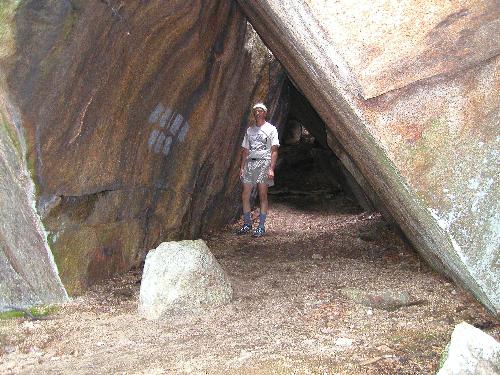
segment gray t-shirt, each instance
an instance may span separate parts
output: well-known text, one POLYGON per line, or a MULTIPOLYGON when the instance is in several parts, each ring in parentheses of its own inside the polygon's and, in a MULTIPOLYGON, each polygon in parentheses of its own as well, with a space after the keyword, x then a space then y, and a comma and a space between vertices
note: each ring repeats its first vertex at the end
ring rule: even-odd
POLYGON ((267 159, 271 159, 271 146, 280 146, 276 127, 266 121, 261 127, 254 125, 247 129, 247 130, 241 146, 249 150, 248 158, 267 159))

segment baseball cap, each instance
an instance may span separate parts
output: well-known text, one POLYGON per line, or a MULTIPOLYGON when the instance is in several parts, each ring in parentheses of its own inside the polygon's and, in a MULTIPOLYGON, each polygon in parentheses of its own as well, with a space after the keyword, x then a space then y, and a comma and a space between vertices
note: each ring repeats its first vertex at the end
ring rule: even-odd
POLYGON ((265 111, 266 113, 267 111, 267 107, 262 103, 256 103, 253 107, 252 109, 254 110, 258 108, 259 108, 265 111))

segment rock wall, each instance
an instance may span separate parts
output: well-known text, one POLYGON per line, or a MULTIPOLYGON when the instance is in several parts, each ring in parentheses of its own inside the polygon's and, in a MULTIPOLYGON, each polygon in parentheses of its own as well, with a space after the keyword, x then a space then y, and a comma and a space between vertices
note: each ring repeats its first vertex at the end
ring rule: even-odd
MULTIPOLYGON (((36 210, 35 188, 30 176, 25 157, 27 149, 19 110, 12 102, 7 94, 4 71, 0 70, 0 311, 8 310, 12 308, 25 308, 33 305, 58 303, 67 301, 68 297, 65 289, 61 282, 52 254, 47 243, 45 231, 36 210)), ((8 25, 16 12, 14 2, 3 2, 0 6, 0 59, 12 53, 13 49, 12 33, 8 25)))
POLYGON ((46 240, 46 236, 35 207, 34 187, 25 163, 24 155, 25 147, 22 130, 15 125, 19 125, 18 118, 15 108, 11 106, 6 97, 0 95, 0 253, 0 311, 8 310, 12 308, 23 308, 34 305, 58 303, 66 301, 68 297, 59 277, 58 272, 46 240))
POLYGON ((267 98, 270 84, 279 85, 280 73, 270 68, 272 56, 252 31, 236 3, 227 0, 195 1, 137 1, 29 0, 19 3, 13 0, 9 4, 17 7, 10 20, 8 33, 3 34, 12 48, 1 56, 0 70, 5 78, 5 89, 18 109, 28 143, 26 154, 37 189, 37 207, 48 232, 48 238, 64 283, 70 293, 75 293, 98 281, 140 264, 146 251, 169 239, 191 238, 234 217, 239 206, 237 159, 252 100, 267 98))
POLYGON ((427 0, 396 2, 377 0, 372 2, 344 0, 332 2, 321 0, 292 1, 284 0, 260 0, 250 3, 238 0, 254 27, 328 126, 328 136, 343 147, 352 162, 418 250, 435 268, 448 274, 471 291, 484 305, 497 315, 500 307, 499 268, 500 229, 499 206, 499 89, 500 8, 497 1, 438 2, 427 0))

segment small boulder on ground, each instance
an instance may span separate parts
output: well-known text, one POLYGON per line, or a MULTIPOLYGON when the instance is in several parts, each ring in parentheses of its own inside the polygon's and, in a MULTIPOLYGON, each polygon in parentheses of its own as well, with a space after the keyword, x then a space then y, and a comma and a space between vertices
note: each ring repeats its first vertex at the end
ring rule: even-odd
POLYGON ((173 312, 182 312, 195 310, 202 307, 220 305, 230 302, 232 295, 232 288, 224 272, 203 240, 193 241, 165 242, 147 254, 140 288, 139 313, 149 319, 159 319, 164 313, 173 312))
POLYGON ((442 366, 436 375, 489 375, 500 374, 500 344, 492 337, 485 333, 481 330, 465 322, 462 322, 456 326, 452 334, 450 342, 445 350, 442 360, 442 366))
POLYGON ((357 303, 361 304, 365 306, 389 311, 393 311, 405 306, 419 305, 424 303, 427 301, 413 299, 408 292, 393 291, 387 290, 383 291, 373 292, 352 288, 345 288, 340 290, 341 294, 357 303))

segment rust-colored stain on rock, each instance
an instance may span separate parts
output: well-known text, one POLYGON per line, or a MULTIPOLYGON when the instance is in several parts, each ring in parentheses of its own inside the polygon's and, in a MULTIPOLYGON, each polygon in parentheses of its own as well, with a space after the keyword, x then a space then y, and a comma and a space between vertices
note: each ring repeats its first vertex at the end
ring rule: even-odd
POLYGON ((267 100, 270 85, 280 85, 281 71, 269 72, 269 53, 258 37, 250 46, 247 42, 252 31, 236 3, 220 0, 184 2, 146 1, 122 1, 119 7, 112 2, 71 2, 27 1, 17 7, 13 27, 14 53, 1 61, 8 89, 20 110, 29 143, 28 155, 40 202, 55 202, 43 212, 45 224, 51 236, 51 245, 64 282, 69 290, 76 290, 140 263, 140 253, 154 247, 164 239, 195 238, 205 227, 221 225, 235 215, 237 206, 238 166, 233 162, 238 154, 250 104, 258 91, 261 100, 267 100), (89 259, 79 263, 85 253, 89 259), (129 234, 122 228, 132 228, 129 234))

